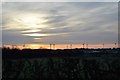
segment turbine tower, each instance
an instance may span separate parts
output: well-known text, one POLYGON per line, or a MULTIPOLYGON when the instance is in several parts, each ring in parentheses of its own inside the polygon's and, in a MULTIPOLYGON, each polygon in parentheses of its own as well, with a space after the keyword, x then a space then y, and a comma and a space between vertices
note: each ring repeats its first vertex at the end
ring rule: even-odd
POLYGON ((103 44, 103 49, 104 47, 104 42, 103 44))
POLYGON ((66 47, 68 50, 68 45, 66 47))
POLYGON ((50 50, 52 45, 53 44, 50 44, 50 50))
POLYGON ((27 45, 23 44, 23 48, 27 47, 25 46, 27 45))
POLYGON ((86 43, 83 43, 83 49, 85 44, 86 43))
POLYGON ((116 44, 117 45, 115 42, 115 48, 117 48, 116 44))
POLYGON ((70 44, 70 49, 72 49, 72 44, 70 44))
POLYGON ((53 44, 53 49, 55 49, 55 44, 53 44))

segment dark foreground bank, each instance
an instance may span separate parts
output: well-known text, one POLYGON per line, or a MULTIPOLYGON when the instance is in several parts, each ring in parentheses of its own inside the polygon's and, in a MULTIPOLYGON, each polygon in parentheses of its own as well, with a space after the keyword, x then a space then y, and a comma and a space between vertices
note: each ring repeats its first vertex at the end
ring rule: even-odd
POLYGON ((29 80, 49 80, 47 79, 54 80, 120 80, 120 75, 119 77, 120 69, 120 64, 119 49, 100 49, 96 50, 92 49, 82 49, 64 50, 27 50, 21 50, 13 49, 15 50, 4 49, 2 55, 3 53, 2 68, 2 79, 5 80, 13 79, 18 80, 24 80, 22 79, 29 80), (7 52, 8 51, 10 52, 7 52), (6 52, 8 53, 5 53, 6 52), (57 52, 59 53, 56 53, 57 52), (34 55, 36 56, 33 56, 34 55), (12 56, 14 57, 11 57, 12 56))
POLYGON ((120 58, 120 48, 118 48, 110 49, 112 48, 108 49, 66 49, 62 50, 58 49, 59 50, 44 49, 22 49, 24 50, 15 49, 3 48, 2 51, 2 58, 5 59, 24 59, 29 58, 27 59, 31 58, 35 58, 48 57, 104 57, 102 56, 109 57, 117 57, 119 56, 120 58))

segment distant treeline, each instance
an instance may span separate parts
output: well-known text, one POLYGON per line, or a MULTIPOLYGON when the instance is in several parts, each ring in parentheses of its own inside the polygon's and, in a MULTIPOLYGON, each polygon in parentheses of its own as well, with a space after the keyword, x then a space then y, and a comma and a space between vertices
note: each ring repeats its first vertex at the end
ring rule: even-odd
POLYGON ((14 59, 28 58, 32 58, 47 57, 81 57, 79 56, 83 57, 87 57, 85 56, 91 57, 95 57, 93 56, 97 57, 104 56, 110 56, 108 57, 112 56, 111 57, 115 56, 116 57, 120 56, 120 48, 116 48, 110 49, 112 48, 106 49, 83 49, 85 48, 77 49, 66 49, 62 50, 58 49, 57 50, 47 49, 21 49, 23 50, 18 49, 2 48, 2 58, 5 59, 9 59, 7 58, 14 59))

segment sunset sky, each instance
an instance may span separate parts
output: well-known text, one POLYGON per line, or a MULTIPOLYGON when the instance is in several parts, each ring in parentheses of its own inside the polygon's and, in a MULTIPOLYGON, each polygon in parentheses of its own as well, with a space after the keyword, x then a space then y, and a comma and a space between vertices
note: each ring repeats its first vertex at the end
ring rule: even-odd
POLYGON ((109 44, 113 44, 118 42, 118 3, 116 2, 67 2, 63 2, 59 3, 55 2, 5 2, 4 4, 3 2, 2 28, 3 32, 2 33, 2 42, 4 45, 8 45, 15 44, 13 45, 28 44, 42 44, 44 45, 52 43, 53 44, 80 44, 84 43, 95 44, 103 44, 101 43, 109 44))

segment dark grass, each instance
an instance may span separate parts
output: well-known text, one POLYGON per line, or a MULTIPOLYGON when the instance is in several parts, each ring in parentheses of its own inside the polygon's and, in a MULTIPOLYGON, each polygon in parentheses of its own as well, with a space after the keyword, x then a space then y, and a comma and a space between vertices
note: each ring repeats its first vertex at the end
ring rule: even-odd
POLYGON ((76 80, 120 80, 120 75, 119 77, 120 71, 120 56, 119 58, 120 53, 119 49, 81 49, 63 50, 28 50, 8 49, 3 49, 3 53, 2 68, 2 79, 5 80, 13 79, 20 80, 24 79, 28 80, 44 80, 48 79, 53 80, 76 80))

